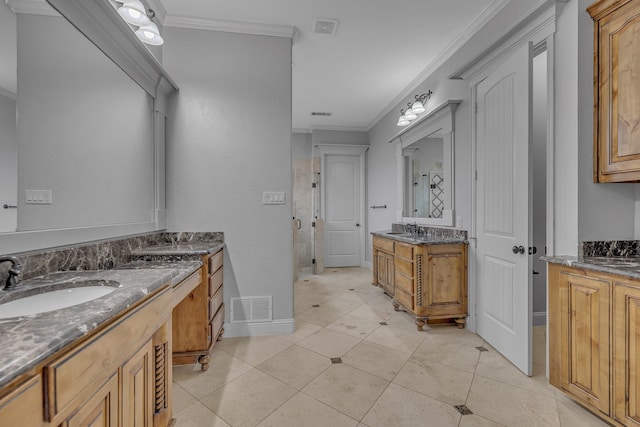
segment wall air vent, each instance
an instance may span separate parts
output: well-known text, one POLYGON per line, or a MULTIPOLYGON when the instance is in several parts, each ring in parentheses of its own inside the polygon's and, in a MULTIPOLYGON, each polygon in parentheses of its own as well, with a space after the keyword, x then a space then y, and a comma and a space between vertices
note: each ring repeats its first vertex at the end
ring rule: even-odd
POLYGON ((265 297, 251 297, 231 298, 231 302, 230 323, 241 323, 264 322, 272 321, 272 296, 267 296, 265 297))
POLYGON ((313 112, 312 111, 311 116, 326 117, 328 117, 332 115, 332 113, 328 112, 313 112))
POLYGON ((335 36, 337 29, 339 21, 334 19, 315 18, 312 25, 313 33, 320 34, 335 36))

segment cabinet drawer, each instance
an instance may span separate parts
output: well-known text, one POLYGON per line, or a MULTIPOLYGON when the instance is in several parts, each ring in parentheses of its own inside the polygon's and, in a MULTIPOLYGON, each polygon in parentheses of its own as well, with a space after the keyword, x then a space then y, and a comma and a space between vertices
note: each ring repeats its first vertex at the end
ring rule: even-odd
POLYGON ((373 239, 373 246, 385 252, 392 254, 394 253, 394 241, 376 236, 374 236, 373 239))
POLYGON ((395 277, 395 286, 408 294, 413 295, 414 291, 414 284, 412 279, 396 272, 395 277))
POLYGON ((212 333, 212 340, 216 340, 220 334, 223 328, 224 322, 224 304, 219 309, 210 325, 212 333))
POLYGON ((77 398, 84 395, 97 384, 103 384, 139 347, 139 343, 148 340, 150 332, 157 329, 171 311, 172 294, 168 290, 146 302, 132 312, 125 315, 119 320, 85 344, 73 350, 45 367, 47 403, 46 408, 50 411, 49 420, 64 410, 77 398))
POLYGON ((220 268, 219 270, 212 275, 209 279, 209 296, 213 296, 223 284, 223 268, 220 268))
POLYGON ((396 292, 395 292, 394 296, 397 301, 398 302, 409 309, 413 311, 414 306, 413 303, 413 297, 403 291, 396 288, 396 292))
POLYGON ((223 250, 221 250, 209 258, 209 274, 211 274, 217 271, 223 264, 223 250))
POLYGON ((394 261, 394 265, 396 273, 401 273, 406 276, 409 277, 413 277, 413 262, 399 258, 396 257, 394 261))
POLYGON ((414 248, 412 245, 408 245, 400 243, 396 243, 395 248, 395 253, 396 257, 398 257, 403 258, 409 260, 413 260, 414 254, 414 248))
POLYGON ((214 296, 210 298, 209 305, 209 320, 211 320, 223 303, 223 290, 219 289, 214 296))

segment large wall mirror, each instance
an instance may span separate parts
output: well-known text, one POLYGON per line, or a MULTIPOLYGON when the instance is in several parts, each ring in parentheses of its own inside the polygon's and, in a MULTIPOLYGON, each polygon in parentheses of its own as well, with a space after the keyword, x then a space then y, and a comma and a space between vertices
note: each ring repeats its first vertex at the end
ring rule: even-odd
POLYGON ((435 109, 409 128, 404 130, 394 137, 391 142, 396 143, 398 174, 397 182, 398 190, 398 204, 401 208, 396 219, 402 222, 441 226, 455 226, 454 195, 455 184, 454 179, 454 112, 459 102, 448 101, 435 109))
MULTIPOLYGON (((160 201, 158 185, 163 166, 158 161, 158 129, 165 126, 158 119, 158 77, 153 87, 139 79, 105 54, 108 50, 98 46, 79 31, 90 19, 81 22, 76 18, 72 23, 43 1, 35 8, 19 0, 0 2, 0 126, 0 253, 11 253, 161 228, 157 218, 160 201)), ((100 20, 103 33, 113 25, 122 31, 122 23, 100 20)), ((108 14, 111 3, 98 1, 83 3, 95 7, 99 2, 108 14)), ((64 0, 65 7, 72 8, 74 1, 64 0)))

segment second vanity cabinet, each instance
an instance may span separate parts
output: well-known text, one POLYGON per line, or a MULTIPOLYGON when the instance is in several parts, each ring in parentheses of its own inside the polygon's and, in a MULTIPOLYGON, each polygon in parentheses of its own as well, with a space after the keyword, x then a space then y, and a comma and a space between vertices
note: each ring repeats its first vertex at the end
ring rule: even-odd
POLYGON ((593 412, 614 425, 627 426, 640 426, 640 281, 612 274, 549 263, 549 379, 551 384, 559 388, 593 412))
POLYGON ((463 328, 468 314, 467 307, 467 244, 463 242, 430 244, 426 243, 413 244, 379 236, 373 236, 373 257, 374 261, 373 284, 379 285, 393 300, 393 304, 396 311, 403 309, 411 313, 415 318, 417 329, 421 331, 427 323, 439 323, 447 321, 453 321, 463 328))
POLYGON ((199 276, 195 279, 197 283, 186 288, 188 292, 184 295, 179 295, 176 299, 181 302, 173 309, 173 364, 191 364, 199 361, 202 370, 208 370, 210 359, 210 351, 216 341, 220 339, 224 331, 223 327, 224 319, 223 288, 223 248, 212 254, 207 254, 202 256, 203 265, 199 276))

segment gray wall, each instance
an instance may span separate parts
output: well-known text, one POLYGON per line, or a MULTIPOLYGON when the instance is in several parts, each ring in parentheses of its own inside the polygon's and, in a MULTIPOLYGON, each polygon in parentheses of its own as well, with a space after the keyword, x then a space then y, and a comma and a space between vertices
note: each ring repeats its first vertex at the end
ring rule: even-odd
POLYGON ((0 94, 0 233, 15 231, 17 222, 16 215, 17 209, 3 209, 2 205, 6 204, 13 205, 17 204, 17 140, 16 117, 16 101, 0 94))
POLYGON ((62 17, 18 15, 18 204, 18 230, 34 230, 146 222, 152 219, 154 203, 152 99, 119 68, 62 17), (53 205, 25 205, 25 189, 51 189, 53 194, 53 205))
POLYGON ((367 145, 369 144, 367 132, 349 131, 327 130, 313 130, 312 135, 312 144, 339 144, 362 145, 367 145))
POLYGON ((273 296, 273 319, 293 319, 292 188, 291 80, 291 40, 283 38, 165 27, 164 66, 181 89, 169 104, 167 143, 167 205, 169 230, 223 231, 227 247, 225 265, 225 299, 228 304, 231 297, 273 296), (286 205, 269 205, 262 204, 262 191, 285 191, 286 205))
MULTIPOLYGON (((546 237, 546 188, 547 122, 547 53, 543 52, 533 59, 533 89, 532 97, 533 105, 532 148, 531 153, 533 201, 532 211, 533 225, 533 241, 531 245, 538 249, 538 254, 532 258, 532 269, 539 274, 533 274, 533 313, 546 313, 546 263, 539 258, 545 253, 546 237)), ((544 317, 534 317, 534 322, 540 322, 544 323, 544 317)))

